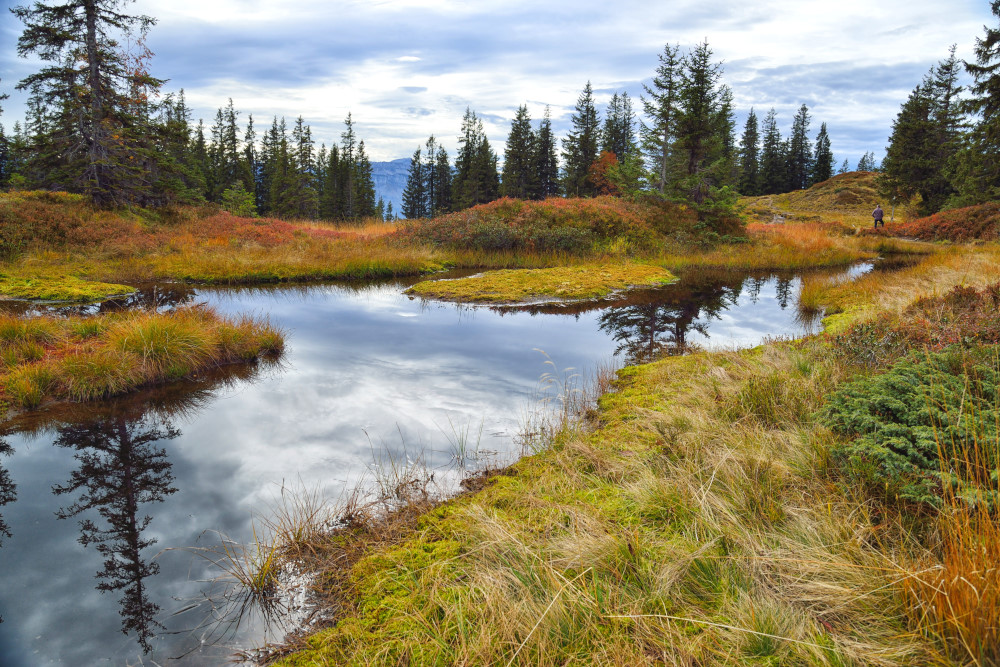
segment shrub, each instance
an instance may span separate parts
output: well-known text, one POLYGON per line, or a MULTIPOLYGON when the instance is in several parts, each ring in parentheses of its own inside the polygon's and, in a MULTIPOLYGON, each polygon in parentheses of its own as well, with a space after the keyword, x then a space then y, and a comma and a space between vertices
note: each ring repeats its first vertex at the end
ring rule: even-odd
POLYGON ((488 251, 515 251, 564 252, 583 254, 593 249, 615 245, 651 251, 668 237, 696 233, 697 214, 687 207, 654 197, 630 200, 607 196, 591 198, 552 198, 542 201, 525 201, 506 198, 436 218, 406 221, 398 233, 404 238, 452 248, 488 251))
POLYGON ((896 498, 919 505, 939 507, 945 486, 959 496, 970 500, 981 498, 993 501, 998 461, 998 409, 1000 405, 1000 349, 992 346, 970 350, 951 348, 941 352, 913 352, 896 362, 886 373, 848 383, 832 394, 820 417, 836 433, 853 438, 831 450, 832 456, 849 479, 890 500, 896 498))
POLYGON ((1000 236, 1000 202, 990 202, 985 204, 944 211, 922 218, 916 219, 906 223, 876 230, 864 230, 868 234, 888 234, 931 241, 951 241, 962 242, 974 240, 997 240, 1000 236))

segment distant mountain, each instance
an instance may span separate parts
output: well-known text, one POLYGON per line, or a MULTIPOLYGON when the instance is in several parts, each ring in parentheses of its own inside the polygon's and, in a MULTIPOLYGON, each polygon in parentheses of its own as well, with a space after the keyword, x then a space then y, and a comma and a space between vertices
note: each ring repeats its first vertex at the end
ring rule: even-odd
POLYGON ((395 160, 383 162, 371 162, 372 174, 376 192, 376 198, 381 197, 387 206, 391 201, 393 210, 397 217, 401 217, 402 195, 405 188, 411 158, 401 158, 395 160))

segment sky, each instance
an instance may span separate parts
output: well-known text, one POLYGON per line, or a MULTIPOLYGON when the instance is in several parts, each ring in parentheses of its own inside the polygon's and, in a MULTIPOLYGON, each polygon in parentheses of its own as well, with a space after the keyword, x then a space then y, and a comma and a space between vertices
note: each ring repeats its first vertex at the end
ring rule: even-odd
MULTIPOLYGON (((128 13, 143 13, 158 19, 148 36, 152 74, 168 80, 163 92, 183 90, 196 118, 211 126, 216 110, 231 98, 243 124, 251 112, 258 128, 269 125, 273 116, 304 117, 318 143, 338 142, 348 112, 373 162, 408 157, 433 133, 452 156, 466 107, 482 118, 491 143, 500 156, 516 109, 525 103, 535 124, 549 105, 557 135, 566 136, 576 100, 589 80, 600 112, 615 92, 628 92, 638 113, 644 85, 650 82, 665 44, 679 44, 683 51, 706 40, 723 69, 722 81, 732 87, 739 135, 751 107, 761 119, 773 106, 783 135, 788 135, 794 114, 803 103, 809 108, 811 137, 826 122, 838 166, 846 157, 852 169, 866 150, 881 158, 900 105, 925 74, 956 45, 958 58, 973 60, 974 40, 997 23, 986 0, 838 0, 765 0, 756 3, 719 0, 299 0, 140 0, 126 5, 128 13)), ((0 91, 11 93, 0 119, 7 128, 24 115, 24 96, 13 89, 17 81, 39 68, 40 62, 17 58, 15 44, 23 26, 12 14, 0 15, 0 91)))

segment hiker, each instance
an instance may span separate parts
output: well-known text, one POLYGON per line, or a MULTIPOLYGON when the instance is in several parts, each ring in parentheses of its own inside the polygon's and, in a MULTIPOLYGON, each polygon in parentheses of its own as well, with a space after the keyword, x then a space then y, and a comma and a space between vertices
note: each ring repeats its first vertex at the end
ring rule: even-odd
POLYGON ((884 219, 883 221, 884 212, 880 205, 876 203, 876 206, 872 213, 872 217, 874 218, 874 227, 878 228, 880 224, 884 227, 884 219))

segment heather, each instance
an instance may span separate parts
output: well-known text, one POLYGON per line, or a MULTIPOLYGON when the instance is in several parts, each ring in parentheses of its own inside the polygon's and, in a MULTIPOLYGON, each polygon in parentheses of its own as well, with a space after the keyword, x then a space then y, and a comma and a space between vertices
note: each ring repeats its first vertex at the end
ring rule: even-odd
MULTIPOLYGON (((551 198, 541 201, 529 201, 506 198, 435 218, 407 221, 400 233, 406 238, 444 248, 486 251, 559 252, 578 255, 614 251, 634 254, 653 251, 668 242, 698 241, 702 232, 696 212, 688 206, 650 197, 634 200, 608 196, 590 198, 551 198)), ((724 229, 725 234, 742 235, 742 225, 734 219, 724 229)))
POLYGON ((983 241, 994 241, 1000 238, 1000 202, 987 202, 987 203, 942 211, 926 217, 922 217, 905 223, 869 231, 868 233, 913 238, 928 241, 941 241, 966 242, 978 240, 983 241))

